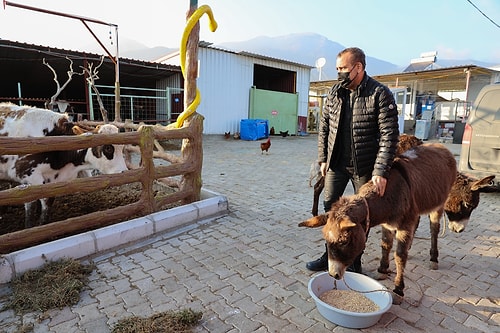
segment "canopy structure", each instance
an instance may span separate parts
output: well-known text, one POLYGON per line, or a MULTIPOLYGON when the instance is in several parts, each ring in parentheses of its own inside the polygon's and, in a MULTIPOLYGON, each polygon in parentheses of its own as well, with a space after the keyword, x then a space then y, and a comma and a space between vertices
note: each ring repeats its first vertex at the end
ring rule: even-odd
MULTIPOLYGON (((3 79, 0 84, 0 100, 10 100, 17 104, 16 98, 22 97, 29 99, 46 99, 53 95, 56 90, 52 72, 43 63, 44 58, 57 71, 60 82, 64 82, 70 65, 70 58, 73 62, 73 69, 77 72, 82 72, 81 66, 85 66, 90 62, 96 65, 100 62, 101 55, 84 52, 61 49, 50 47, 17 42, 0 39, 0 67, 3 79)), ((179 66, 175 66, 131 59, 120 58, 120 76, 121 86, 130 87, 156 88, 157 82, 174 75, 180 76, 181 70, 179 66)), ((88 90, 83 76, 74 76, 72 82, 63 90, 63 99, 85 101, 88 90)), ((99 72, 99 85, 113 85, 115 80, 115 65, 109 58, 105 58, 104 63, 99 72)))
MULTIPOLYGON (((372 76, 378 81, 392 88, 399 87, 406 87, 419 94, 436 94, 442 91, 453 92, 464 91, 468 92, 471 85, 478 86, 483 86, 489 84, 493 76, 499 71, 474 65, 466 65, 462 66, 434 69, 422 71, 406 72, 372 76)), ((331 80, 329 81, 311 82, 311 90, 321 94, 326 93, 337 80, 331 80)), ((467 101, 473 100, 475 96, 471 95, 467 95, 467 101)))

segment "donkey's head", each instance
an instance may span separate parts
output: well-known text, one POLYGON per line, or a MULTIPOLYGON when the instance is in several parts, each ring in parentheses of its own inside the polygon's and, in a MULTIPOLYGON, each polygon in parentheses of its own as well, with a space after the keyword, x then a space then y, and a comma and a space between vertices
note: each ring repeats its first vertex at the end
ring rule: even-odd
POLYGON ((314 227, 323 226, 323 236, 327 244, 328 260, 328 271, 330 275, 336 279, 342 279, 346 270, 363 251, 367 240, 368 216, 368 208, 365 200, 358 197, 343 197, 333 204, 330 211, 326 214, 313 217, 299 224, 299 226, 314 227))
POLYGON ((464 231, 468 223, 472 212, 479 204, 481 192, 489 192, 492 188, 492 182, 495 177, 494 175, 478 179, 473 178, 457 172, 457 177, 450 192, 444 208, 449 220, 449 228, 454 232, 460 233, 460 232, 464 231))

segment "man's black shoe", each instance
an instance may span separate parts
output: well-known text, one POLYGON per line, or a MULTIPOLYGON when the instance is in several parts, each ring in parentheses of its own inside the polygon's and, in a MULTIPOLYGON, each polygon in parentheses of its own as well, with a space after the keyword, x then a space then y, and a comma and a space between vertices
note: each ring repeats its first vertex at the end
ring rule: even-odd
MULTIPOLYGON (((325 252, 319 259, 306 263, 306 268, 312 271, 324 271, 328 270, 328 255, 326 251, 325 252)), ((346 270, 350 272, 353 272, 362 274, 362 270, 361 259, 363 253, 362 252, 354 261, 354 263, 349 266, 346 270)), ((325 246, 326 248, 326 243, 325 246)))
POLYGON ((361 253, 355 260, 353 264, 349 266, 346 270, 351 272, 360 273, 361 275, 362 271, 361 258, 362 254, 361 253))
POLYGON ((355 264, 351 264, 353 265, 348 266, 346 270, 346 271, 351 272, 360 273, 361 275, 362 271, 362 270, 360 266, 358 267, 357 268, 355 264))
POLYGON ((324 271, 328 269, 328 256, 326 251, 319 259, 306 263, 306 267, 308 270, 315 271, 324 271))

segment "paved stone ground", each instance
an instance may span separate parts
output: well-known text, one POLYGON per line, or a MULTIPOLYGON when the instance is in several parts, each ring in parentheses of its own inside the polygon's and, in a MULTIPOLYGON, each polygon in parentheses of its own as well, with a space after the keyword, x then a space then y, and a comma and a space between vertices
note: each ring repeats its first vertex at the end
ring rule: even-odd
MULTIPOLYGON (((227 196, 231 214, 216 220, 200 223, 107 253, 90 258, 96 265, 88 290, 84 291, 80 302, 72 307, 49 311, 45 314, 31 313, 20 316, 10 311, 0 311, 0 332, 15 332, 20 324, 35 323, 35 332, 72 332, 107 333, 118 320, 131 315, 147 316, 160 311, 188 308, 203 312, 203 319, 196 332, 230 333, 245 332, 348 332, 353 330, 336 326, 320 316, 307 290, 308 281, 315 273, 305 270, 305 263, 318 257, 324 249, 320 229, 298 229, 297 224, 311 215, 312 189, 308 185, 309 168, 316 155, 316 135, 301 137, 273 137, 269 154, 261 154, 258 141, 225 140, 222 136, 205 136, 203 179, 205 187, 227 196)), ((422 218, 406 269, 406 301, 401 305, 394 305, 375 326, 361 330, 368 332, 500 332, 500 288, 499 284, 500 262, 500 193, 482 194, 480 207, 473 213, 473 220, 463 234, 453 234, 448 231, 439 239, 440 265, 437 271, 428 270, 429 232, 426 218, 422 218)), ((367 275, 373 275, 378 264, 380 231, 379 227, 372 229, 363 260, 363 266, 367 275)), ((0 307, 11 293, 7 284, 0 287, 0 307)), ((450 149, 458 154, 459 145, 449 145, 450 149)), ((382 282, 392 290, 392 280, 382 282)), ((353 192, 349 186, 347 194, 353 192)))

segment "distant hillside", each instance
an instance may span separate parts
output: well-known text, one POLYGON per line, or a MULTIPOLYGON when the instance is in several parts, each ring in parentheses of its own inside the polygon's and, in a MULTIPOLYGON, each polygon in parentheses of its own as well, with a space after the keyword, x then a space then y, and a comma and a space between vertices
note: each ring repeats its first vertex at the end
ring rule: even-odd
POLYGON ((494 64, 470 59, 457 60, 447 59, 439 59, 439 55, 438 55, 436 63, 438 66, 445 67, 453 67, 467 65, 473 64, 474 65, 488 68, 494 66, 494 64))
MULTIPOLYGON (((326 59, 326 63, 322 69, 322 80, 327 80, 336 79, 337 75, 335 61, 337 54, 346 47, 321 35, 313 33, 301 33, 275 37, 258 37, 247 41, 222 43, 218 45, 237 51, 243 50, 280 59, 284 59, 308 65, 314 67, 317 59, 323 57, 326 59)), ((397 65, 375 58, 367 56, 367 72, 371 75, 393 73, 401 70, 397 65)), ((316 82, 319 78, 319 72, 315 67, 311 71, 311 80, 316 82)))
MULTIPOLYGON (((298 33, 283 36, 273 37, 269 37, 263 36, 245 41, 237 42, 227 42, 214 45, 223 48, 236 51, 245 51, 284 60, 291 61, 315 67, 316 60, 322 57, 326 59, 326 64, 322 67, 321 74, 321 80, 330 80, 338 78, 335 64, 336 56, 345 46, 330 40, 324 36, 314 33, 298 33)), ((149 48, 138 42, 130 40, 123 40, 121 44, 120 57, 149 61, 151 61, 178 50, 178 48, 159 47, 149 48)), ((369 75, 375 75, 388 74, 402 72, 407 66, 402 67, 383 60, 372 57, 367 55, 367 71, 369 75)), ((436 65, 442 67, 451 67, 472 64, 485 67, 492 67, 494 64, 467 59, 468 60, 452 60, 440 59, 438 54, 436 65)), ((316 67, 311 69, 311 81, 319 81, 319 71, 316 67)), ((409 64, 411 59, 407 59, 409 64)))
MULTIPOLYGON (((337 55, 345 46, 330 40, 324 36, 313 33, 301 33, 275 37, 258 37, 247 41, 222 43, 218 45, 238 51, 242 50, 281 59, 293 61, 314 67, 317 59, 323 57, 326 59, 326 63, 322 69, 322 80, 329 80, 337 78, 335 62, 337 55)), ((371 75, 389 74, 401 72, 408 66, 401 67, 383 60, 371 57, 367 55, 367 72, 371 75)), ((469 59, 459 60, 440 59, 438 54, 436 63, 437 67, 450 67, 468 65, 472 64, 484 67, 491 67, 496 64, 469 59)), ((315 67, 311 71, 311 81, 319 81, 319 72, 315 67)), ((409 66, 411 59, 408 59, 409 66)))
POLYGON ((153 61, 161 57, 179 50, 175 48, 170 48, 157 46, 153 48, 135 49, 124 51, 121 53, 121 57, 132 59, 148 61, 153 61))
MULTIPOLYGON (((153 61, 161 57, 176 51, 179 49, 177 48, 171 48, 160 46, 150 48, 142 43, 135 40, 125 38, 120 40, 120 44, 119 57, 145 61, 153 61)), ((90 52, 99 54, 103 54, 104 52, 100 46, 94 43, 85 46, 84 49, 90 52)))

